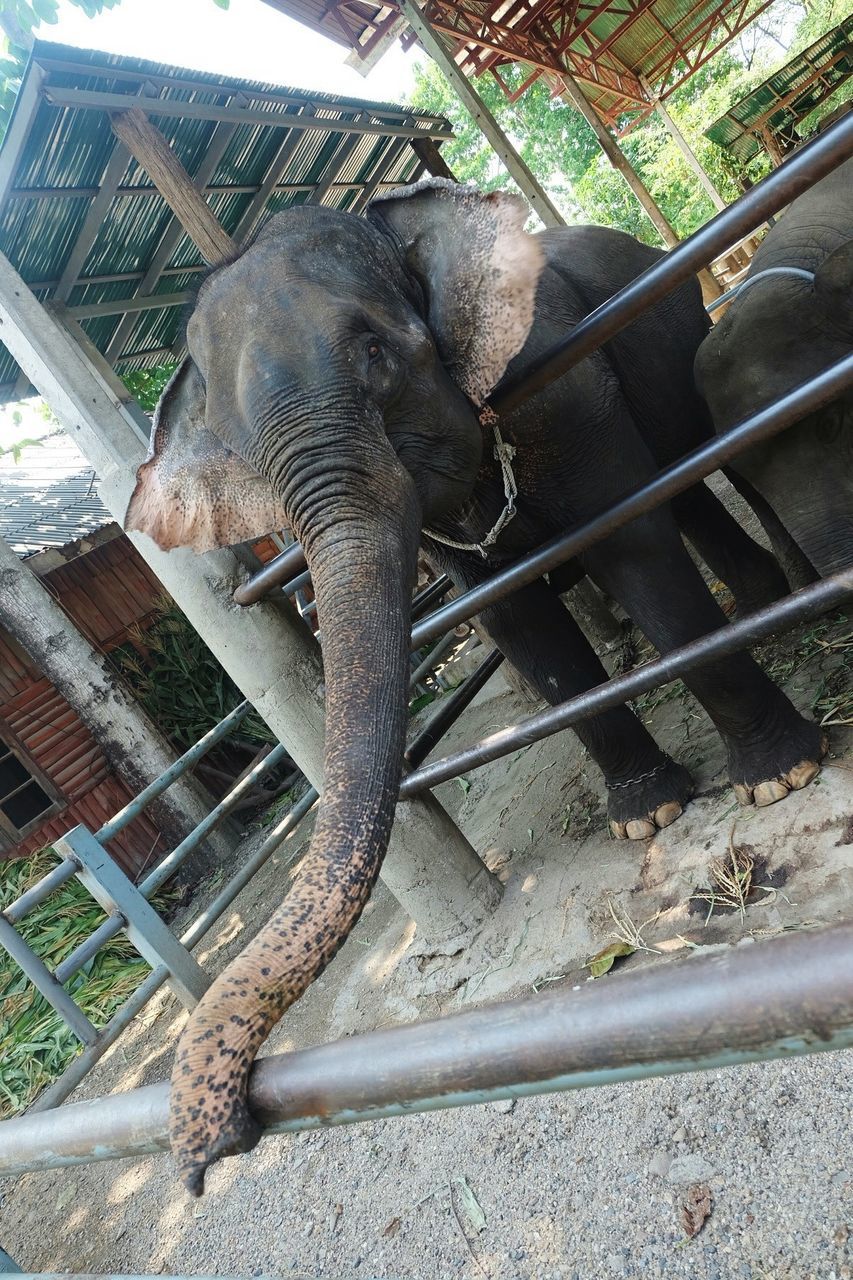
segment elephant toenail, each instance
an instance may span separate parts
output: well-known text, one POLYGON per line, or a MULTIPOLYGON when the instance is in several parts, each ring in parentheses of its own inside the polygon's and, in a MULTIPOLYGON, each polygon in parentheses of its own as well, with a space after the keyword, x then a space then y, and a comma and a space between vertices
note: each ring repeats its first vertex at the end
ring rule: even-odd
POLYGON ((788 794, 790 789, 786 783, 779 779, 772 779, 758 784, 754 791, 754 802, 757 807, 763 807, 774 803, 785 798, 788 794))
POLYGON ((813 761, 803 761, 790 770, 785 779, 791 788, 797 790, 806 787, 817 775, 820 771, 820 765, 813 761))
POLYGON ((683 810, 681 804, 676 801, 672 801, 662 805, 657 809, 654 815, 654 821, 658 829, 662 829, 668 826, 672 823, 682 814, 683 810))
POLYGON ((624 824, 614 820, 610 822, 610 828, 612 836, 616 839, 622 840, 628 838, 625 824, 624 824))
POLYGON ((734 784, 733 788, 736 799, 741 806, 746 807, 753 803, 753 792, 751 788, 743 784, 734 784))
POLYGON ((643 820, 632 820, 626 823, 626 834, 628 839, 635 840, 644 840, 654 836, 656 829, 654 822, 648 819, 643 820))

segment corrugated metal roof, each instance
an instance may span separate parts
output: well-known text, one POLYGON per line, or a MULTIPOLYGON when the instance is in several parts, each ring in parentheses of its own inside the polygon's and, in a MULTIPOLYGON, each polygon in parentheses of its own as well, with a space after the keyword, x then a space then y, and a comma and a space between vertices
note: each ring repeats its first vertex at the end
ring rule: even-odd
POLYGON ((113 517, 100 500, 96 490, 97 478, 93 469, 70 438, 60 431, 22 449, 19 461, 15 462, 11 452, 0 455, 0 535, 20 556, 25 557, 52 548, 58 548, 91 534, 113 521, 113 517))
MULTIPOLYGON (((296 90, 265 83, 220 77, 138 59, 36 42, 0 153, 0 247, 42 301, 53 300, 117 145, 106 111, 86 106, 79 93, 121 95, 131 106, 142 102, 192 177, 213 158, 214 166, 204 185, 209 204, 231 235, 241 224, 285 141, 292 136, 296 144, 263 208, 264 214, 310 199, 322 186, 322 204, 357 210, 371 187, 407 183, 423 168, 407 139, 450 137, 450 126, 442 118, 393 105, 296 90), (151 107, 151 94, 165 103, 190 103, 194 110, 242 109, 289 122, 308 114, 318 121, 340 122, 344 129, 303 129, 253 121, 245 123, 158 115, 151 107), (46 96, 74 90, 74 105, 55 106, 46 96), (354 135, 345 129, 362 125, 377 131, 354 135), (337 156, 344 162, 340 174, 333 172, 337 156)), ((129 157, 105 213, 87 245, 78 280, 65 299, 70 308, 162 293, 179 294, 191 287, 202 267, 200 255, 136 161, 129 157), (167 248, 160 273, 142 290, 153 259, 167 248)), ((101 315, 80 321, 95 345, 122 369, 151 367, 169 357, 180 336, 181 306, 174 305, 135 313, 101 315)), ((0 346, 0 404, 23 394, 16 363, 0 346)))
POLYGON ((733 105, 705 131, 705 136, 733 153, 743 162, 748 162, 763 149, 764 143, 755 133, 763 127, 768 127, 773 133, 790 136, 798 123, 802 120, 853 74, 853 15, 851 15, 733 105))

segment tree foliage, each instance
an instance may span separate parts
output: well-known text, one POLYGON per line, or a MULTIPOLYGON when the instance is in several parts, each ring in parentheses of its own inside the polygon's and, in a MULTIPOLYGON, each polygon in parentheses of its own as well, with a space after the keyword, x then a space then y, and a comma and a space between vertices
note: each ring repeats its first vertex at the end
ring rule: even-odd
MULTIPOLYGON (((568 222, 593 222, 625 230, 650 243, 658 243, 657 234, 620 174, 609 165, 586 121, 572 106, 553 96, 540 79, 512 105, 492 76, 482 76, 476 88, 518 150, 545 187, 568 222)), ((730 202, 741 194, 744 175, 754 182, 770 165, 762 152, 745 175, 729 153, 704 138, 703 129, 776 68, 847 16, 850 0, 780 0, 673 93, 666 106, 723 197, 730 202)), ((620 145, 658 204, 681 238, 692 233, 715 213, 714 206, 659 117, 653 115, 621 139, 620 145)), ((488 190, 512 188, 513 182, 437 67, 432 62, 416 66, 416 85, 410 103, 415 107, 447 116, 457 136, 441 152, 458 177, 488 190)), ((519 87, 530 72, 521 66, 503 67, 500 73, 511 90, 519 87)), ((838 93, 806 122, 810 126, 843 100, 838 93)), ((853 93, 853 80, 844 87, 845 97, 853 93)))

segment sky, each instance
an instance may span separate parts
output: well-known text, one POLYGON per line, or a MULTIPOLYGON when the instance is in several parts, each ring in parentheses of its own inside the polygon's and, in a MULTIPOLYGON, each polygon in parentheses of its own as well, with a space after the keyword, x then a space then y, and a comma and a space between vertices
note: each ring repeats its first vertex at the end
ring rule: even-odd
POLYGON ((59 23, 42 23, 36 33, 39 38, 159 61, 198 70, 272 82, 284 86, 392 102, 401 101, 413 86, 416 51, 405 54, 396 43, 367 77, 344 65, 348 50, 291 20, 261 0, 231 0, 228 10, 221 10, 213 0, 122 0, 116 7, 91 19, 68 0, 60 0, 59 23))

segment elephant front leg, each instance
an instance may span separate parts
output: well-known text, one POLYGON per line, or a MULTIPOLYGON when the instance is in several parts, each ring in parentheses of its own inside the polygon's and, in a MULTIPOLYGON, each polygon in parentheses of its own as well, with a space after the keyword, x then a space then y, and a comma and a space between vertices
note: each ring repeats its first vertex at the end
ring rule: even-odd
MULTIPOLYGON (((768 805, 807 785, 815 777, 828 744, 818 725, 805 719, 747 653, 741 653, 685 672, 684 682, 702 704, 724 740, 727 749, 729 776, 741 804, 768 805)), ((591 577, 621 603, 662 654, 728 624, 681 542, 671 516, 662 510, 631 524, 587 553, 583 561, 591 577)))
MULTIPOLYGON (((607 807, 611 830, 617 838, 646 839, 679 817, 694 790, 690 773, 662 751, 636 716, 623 706, 580 722, 573 730, 601 770, 607 790, 607 807)), ((607 681, 608 675, 584 635, 552 589, 540 580, 482 613, 482 624, 497 647, 550 704, 555 705, 607 681)), ((461 586, 470 587, 482 578, 469 567, 461 573, 458 566, 448 562, 447 570, 461 586)))

